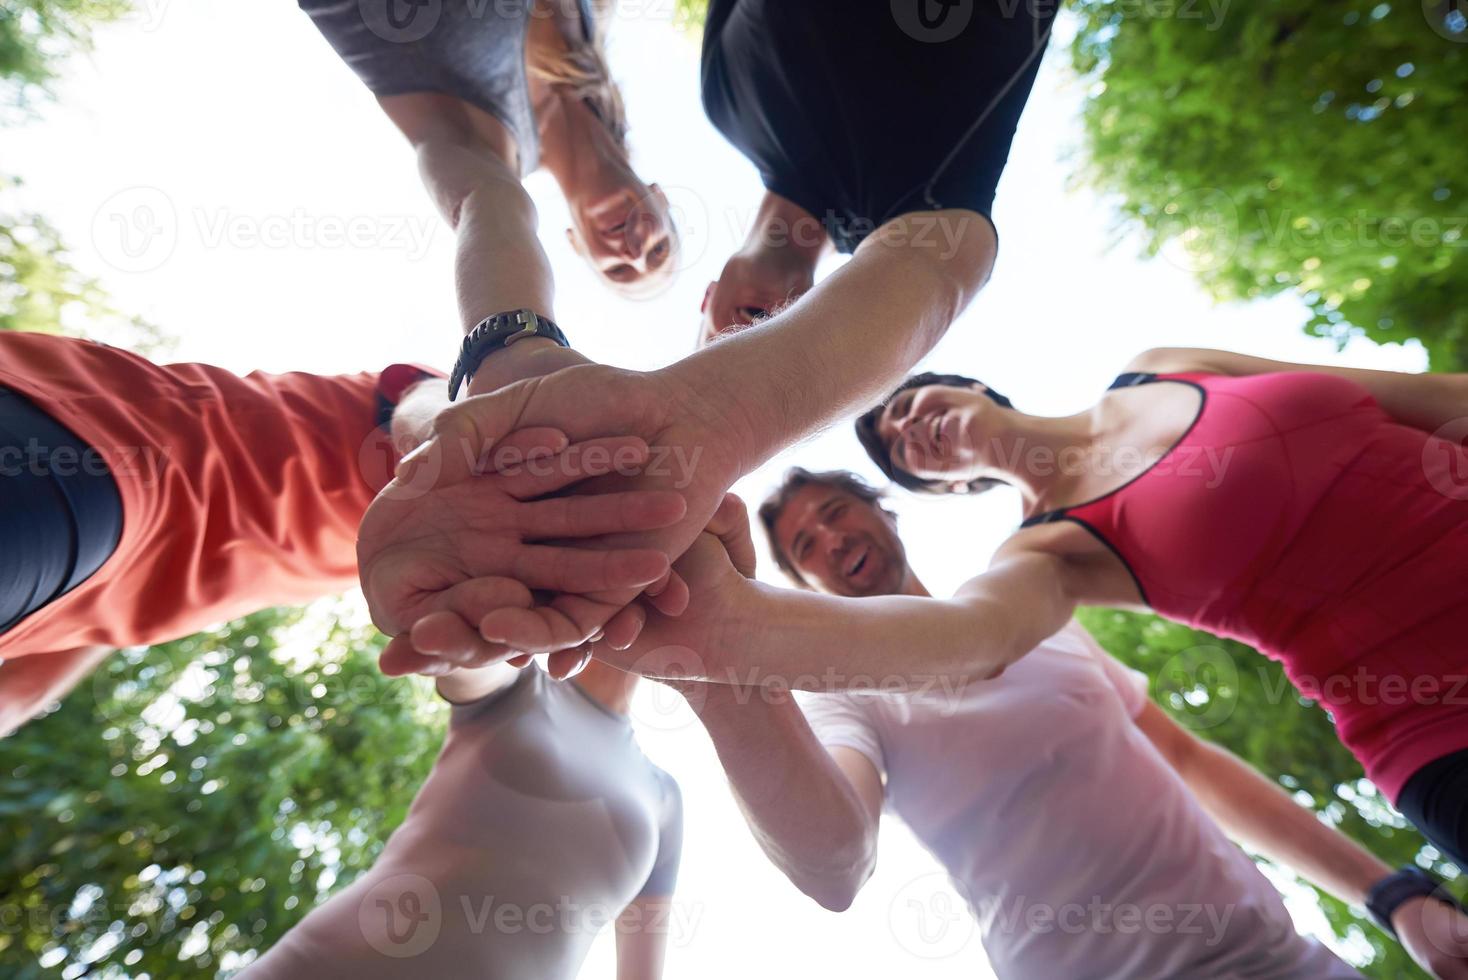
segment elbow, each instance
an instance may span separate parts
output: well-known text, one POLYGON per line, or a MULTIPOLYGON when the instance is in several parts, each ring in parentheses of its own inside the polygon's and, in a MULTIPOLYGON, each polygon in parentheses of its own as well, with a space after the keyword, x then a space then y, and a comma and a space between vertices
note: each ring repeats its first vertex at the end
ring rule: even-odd
POLYGON ((871 873, 871 867, 853 867, 802 882, 799 887, 806 895, 827 911, 841 913, 849 909, 871 873))
POLYGON ((832 855, 824 867, 815 873, 804 876, 796 882, 801 891, 827 911, 840 913, 848 910, 874 870, 876 858, 876 835, 874 829, 862 833, 849 846, 832 855))
POLYGON ((825 886, 807 888, 804 892, 825 910, 836 913, 842 913, 848 910, 853 903, 860 886, 855 886, 844 883, 833 883, 825 886))

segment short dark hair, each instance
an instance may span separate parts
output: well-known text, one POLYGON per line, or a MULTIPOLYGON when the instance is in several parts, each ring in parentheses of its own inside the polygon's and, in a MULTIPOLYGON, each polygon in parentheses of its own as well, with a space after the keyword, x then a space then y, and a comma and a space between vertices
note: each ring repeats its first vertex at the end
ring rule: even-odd
POLYGON ((840 470, 813 472, 800 467, 793 467, 786 473, 781 486, 769 495, 759 508, 758 514, 765 531, 770 549, 777 565, 794 583, 803 588, 811 588, 780 546, 775 531, 775 524, 796 493, 808 485, 817 485, 843 491, 866 503, 880 506, 884 493, 850 471, 840 470))
MULTIPOLYGON (((882 402, 859 417, 855 423, 856 436, 867 454, 888 479, 909 491, 938 495, 955 493, 950 482, 936 479, 922 479, 893 465, 888 447, 883 442, 878 431, 878 422, 886 407, 892 400, 906 391, 934 385, 957 387, 979 387, 985 395, 1004 408, 1014 408, 1012 401, 979 380, 962 375, 925 372, 910 376, 882 402)), ((987 491, 1001 485, 1007 485, 1005 481, 993 478, 980 478, 969 482, 965 493, 970 495, 987 491)))

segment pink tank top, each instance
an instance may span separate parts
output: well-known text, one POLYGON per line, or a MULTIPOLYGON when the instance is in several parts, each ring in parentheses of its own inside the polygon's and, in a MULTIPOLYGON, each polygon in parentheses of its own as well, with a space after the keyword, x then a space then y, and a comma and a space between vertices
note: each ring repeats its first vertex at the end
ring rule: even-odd
POLYGON ((1168 618, 1252 645, 1281 662, 1296 688, 1331 711, 1340 735, 1373 780, 1393 800, 1409 777, 1428 762, 1468 747, 1468 499, 1468 449, 1392 420, 1363 386, 1335 376, 1298 371, 1236 378, 1201 373, 1123 376, 1114 387, 1158 383, 1188 384, 1200 392, 1199 416, 1177 444, 1149 470, 1103 498, 1031 519, 1026 526, 1066 519, 1084 526, 1125 562, 1147 604, 1168 618))

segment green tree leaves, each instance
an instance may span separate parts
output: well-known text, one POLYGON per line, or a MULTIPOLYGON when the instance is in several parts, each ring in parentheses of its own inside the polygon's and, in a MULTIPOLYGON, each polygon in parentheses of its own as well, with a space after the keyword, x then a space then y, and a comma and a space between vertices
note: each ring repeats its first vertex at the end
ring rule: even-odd
MULTIPOLYGON (((1316 810, 1323 820, 1357 840, 1393 867, 1416 863, 1442 873, 1450 869, 1443 857, 1397 814, 1365 778, 1360 765, 1340 743, 1328 715, 1293 689, 1280 666, 1244 645, 1151 616, 1099 609, 1083 610, 1080 619, 1110 653, 1150 677, 1152 698, 1167 712, 1200 737, 1217 742, 1275 780, 1299 802, 1316 810)), ((1335 933, 1372 958, 1364 970, 1371 976, 1395 979, 1422 975, 1397 943, 1340 901, 1316 889, 1321 906, 1335 933)))
POLYGON ((1072 8, 1081 21, 1070 53, 1074 67, 1091 86, 1083 117, 1085 158, 1078 180, 1115 199, 1123 228, 1141 230, 1149 250, 1184 266, 1220 300, 1246 300, 1290 292, 1308 307, 1307 330, 1341 340, 1359 331, 1379 342, 1422 341, 1438 371, 1468 367, 1468 312, 1458 300, 1468 279, 1468 198, 1459 145, 1461 99, 1468 86, 1468 34, 1453 41, 1417 3, 1353 2, 1325 5, 1306 2, 1205 4, 1079 0, 1072 8))
POLYGON ((242 963, 275 940, 317 902, 370 864, 388 835, 401 822, 441 743, 444 712, 422 686, 383 677, 375 662, 383 641, 369 625, 349 626, 336 618, 343 608, 333 601, 311 612, 271 610, 176 643, 118 653, 53 712, 5 741, 0 800, 0 908, 0 974, 16 978, 97 975, 179 978, 204 976, 242 963))

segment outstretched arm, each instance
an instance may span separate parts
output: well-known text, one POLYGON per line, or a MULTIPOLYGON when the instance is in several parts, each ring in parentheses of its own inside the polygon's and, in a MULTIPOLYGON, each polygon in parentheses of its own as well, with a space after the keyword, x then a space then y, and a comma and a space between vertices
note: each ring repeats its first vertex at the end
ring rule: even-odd
POLYGON ((1238 377, 1281 372, 1313 372, 1346 378, 1366 388, 1388 414, 1403 424, 1429 432, 1434 432, 1451 422, 1468 418, 1468 374, 1412 373, 1292 363, 1230 352, 1213 350, 1170 348, 1148 351, 1133 361, 1129 370, 1162 373, 1205 371, 1238 377))
MULTIPOLYGON (((436 494, 473 478, 483 470, 482 453, 519 428, 547 425, 577 440, 613 432, 638 435, 657 449, 662 464, 629 484, 640 488, 677 489, 688 503, 687 516, 673 527, 634 539, 637 545, 655 547, 674 560, 690 548, 732 483, 791 443, 872 402, 889 390, 936 342, 986 280, 995 254, 992 227, 977 214, 959 211, 907 215, 884 226, 861 247, 853 260, 784 313, 662 370, 645 375, 592 365, 577 366, 462 403, 440 415, 428 451, 402 468, 398 481, 413 484, 426 472, 436 494)), ((584 643, 636 595, 625 591, 596 596, 596 604, 566 596, 541 610, 538 630, 515 633, 529 652, 564 650, 584 643)), ((490 643, 503 645, 512 641, 465 611, 490 643)), ((385 536, 374 547, 391 544, 385 536)))
POLYGON ((90 647, 59 653, 33 655, 0 662, 0 737, 11 734, 54 702, 61 700, 108 656, 115 651, 109 647, 90 647))
POLYGON ((741 650, 740 668, 764 678, 795 679, 801 689, 842 689, 872 683, 874 679, 920 683, 936 676, 977 679, 993 678, 1067 624, 1078 605, 1065 586, 1068 575, 1065 559, 1041 552, 1013 550, 1000 556, 989 570, 965 584, 951 599, 898 596, 839 598, 789 590, 766 589, 766 602, 756 605, 758 619, 747 624, 752 648, 741 650))
POLYGON ((853 749, 839 748, 827 753, 788 694, 708 684, 688 696, 712 740, 749 827, 766 855, 801 891, 829 910, 844 911, 870 876, 876 862, 878 826, 883 794, 880 775, 870 761, 853 749))
POLYGON ((907 214, 884 225, 860 246, 851 260, 804 295, 801 300, 767 321, 711 345, 663 370, 728 408, 734 428, 724 436, 739 440, 745 474, 797 440, 881 400, 930 351, 989 279, 998 246, 990 223, 971 211, 950 210, 907 214))
MULTIPOLYGON (((1135 721, 1192 790, 1203 807, 1229 835, 1249 849, 1290 868, 1347 904, 1363 906, 1372 887, 1393 870, 1349 837, 1322 822, 1315 813, 1295 803, 1283 790, 1224 748, 1197 738, 1149 701, 1135 721)), ((1442 977, 1468 975, 1468 918, 1429 898, 1403 904, 1392 920, 1404 946, 1423 967, 1442 977), (1436 921, 1457 922, 1457 954, 1438 940, 1436 921)))

